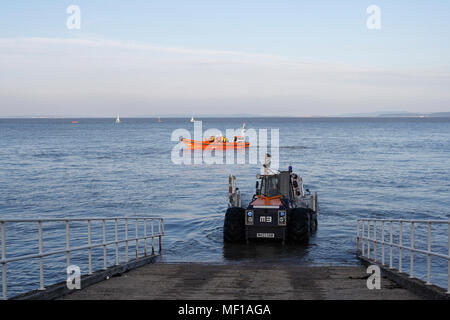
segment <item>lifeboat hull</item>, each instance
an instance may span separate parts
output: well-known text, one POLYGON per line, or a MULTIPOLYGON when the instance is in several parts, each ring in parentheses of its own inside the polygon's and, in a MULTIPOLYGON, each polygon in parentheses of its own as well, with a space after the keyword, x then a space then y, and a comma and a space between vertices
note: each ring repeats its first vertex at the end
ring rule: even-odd
POLYGON ((219 142, 213 141, 215 142, 192 140, 183 138, 182 141, 186 146, 187 148, 192 149, 204 150, 208 148, 209 149, 237 149, 248 148, 249 146, 249 142, 219 142))

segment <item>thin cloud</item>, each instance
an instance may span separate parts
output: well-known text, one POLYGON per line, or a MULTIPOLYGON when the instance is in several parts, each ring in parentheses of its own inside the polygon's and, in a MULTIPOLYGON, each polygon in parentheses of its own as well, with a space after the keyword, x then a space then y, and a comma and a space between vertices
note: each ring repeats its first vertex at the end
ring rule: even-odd
POLYGON ((300 116, 315 114, 332 114, 389 110, 430 111, 448 111, 450 76, 448 70, 381 69, 368 66, 352 66, 304 60, 300 61, 272 55, 213 50, 202 50, 102 39, 14 38, 0 39, 0 116, 52 114, 104 115, 119 113, 125 115, 157 115, 163 113, 187 114, 200 113, 256 113, 300 116))

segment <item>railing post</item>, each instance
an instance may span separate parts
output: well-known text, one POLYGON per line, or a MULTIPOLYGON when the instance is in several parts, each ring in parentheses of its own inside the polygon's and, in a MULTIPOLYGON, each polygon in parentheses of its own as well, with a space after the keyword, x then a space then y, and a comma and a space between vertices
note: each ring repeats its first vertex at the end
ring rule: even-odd
POLYGON ((357 238, 356 236, 357 244, 357 249, 356 251, 358 255, 359 253, 359 239, 360 241, 359 236, 359 218, 357 221, 357 234, 356 232, 357 238))
POLYGON ((390 232, 390 259, 389 268, 392 269, 393 269, 393 222, 394 221, 390 220, 390 228, 389 226, 390 232))
POLYGON ((136 219, 135 224, 136 241, 136 259, 138 259, 138 219, 136 219))
POLYGON ((66 220, 66 267, 69 267, 70 265, 70 237, 69 224, 69 220, 66 220))
POLYGON ((370 252, 371 254, 370 247, 370 220, 368 220, 367 223, 367 258, 371 259, 370 258, 370 252))
POLYGON ((162 238, 161 229, 162 231, 161 226, 161 219, 158 219, 159 224, 158 225, 159 242, 159 252, 163 251, 162 250, 162 238))
POLYGON ((385 232, 384 219, 382 222, 382 227, 381 225, 382 231, 382 235, 381 233, 382 241, 382 265, 385 265, 385 232))
POLYGON ((42 221, 38 221, 38 239, 39 253, 40 273, 40 286, 39 290, 45 290, 44 283, 43 263, 43 255, 42 257, 43 251, 43 242, 42 225, 42 221))
POLYGON ((88 223, 88 269, 89 267, 88 274, 91 275, 92 273, 92 254, 91 231, 91 221, 89 218, 88 223))
POLYGON ((400 230, 399 237, 399 246, 400 244, 399 251, 399 272, 402 272, 402 254, 403 236, 403 221, 400 221, 400 225, 399 226, 400 230))
POLYGON ((5 229, 5 223, 3 220, 1 223, 1 246, 2 252, 1 256, 2 262, 2 299, 5 300, 7 299, 7 285, 6 262, 6 258, 5 229))
POLYGON ((377 254, 376 248, 377 250, 377 245, 376 228, 377 228, 376 224, 376 220, 374 220, 374 233, 373 231, 374 239, 374 259, 375 263, 377 261, 377 257, 376 252, 377 254))
POLYGON ((415 243, 414 234, 414 222, 411 222, 411 241, 410 246, 411 250, 410 251, 410 276, 408 277, 413 278, 414 276, 414 247, 415 249, 414 241, 415 243))
POLYGON ((128 219, 125 219, 125 259, 127 263, 129 261, 128 254, 128 219))
POLYGON ((119 251, 118 234, 118 220, 116 217, 115 222, 115 244, 116 262, 116 266, 119 265, 119 251))
POLYGON ((106 243, 106 220, 104 219, 103 218, 102 223, 103 247, 103 255, 104 265, 103 269, 106 270, 107 268, 107 260, 106 243))
POLYGON ((430 271, 431 267, 431 222, 428 222, 428 227, 427 246, 427 279, 426 283, 427 285, 431 285, 431 273, 430 275, 431 269, 430 271))
POLYGON ((151 228, 152 234, 152 255, 154 255, 154 219, 152 218, 151 228))
POLYGON ((361 223, 361 229, 362 245, 362 256, 365 256, 365 228, 364 221, 362 218, 361 223))
POLYGON ((144 217, 144 254, 146 258, 147 255, 147 231, 146 224, 146 220, 144 217))
POLYGON ((450 221, 449 219, 448 226, 448 283, 447 294, 450 294, 450 221))

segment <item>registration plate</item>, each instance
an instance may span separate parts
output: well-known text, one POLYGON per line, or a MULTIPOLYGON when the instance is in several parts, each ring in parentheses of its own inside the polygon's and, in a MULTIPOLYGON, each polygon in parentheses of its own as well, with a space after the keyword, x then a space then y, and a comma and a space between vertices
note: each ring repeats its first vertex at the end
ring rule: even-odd
POLYGON ((274 238, 274 233, 257 233, 257 238, 274 238))

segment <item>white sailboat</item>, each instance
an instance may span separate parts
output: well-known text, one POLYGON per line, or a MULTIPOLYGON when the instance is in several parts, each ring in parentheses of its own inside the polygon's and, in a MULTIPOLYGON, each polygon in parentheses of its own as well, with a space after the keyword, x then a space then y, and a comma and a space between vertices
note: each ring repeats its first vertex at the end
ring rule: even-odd
POLYGON ((194 117, 191 117, 190 123, 191 122, 195 122, 194 117))
POLYGON ((116 124, 120 123, 120 120, 119 115, 118 115, 115 121, 115 123, 118 123, 116 124))

